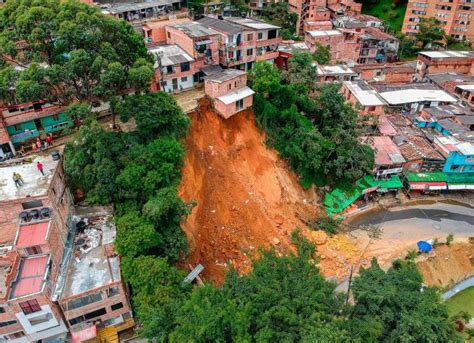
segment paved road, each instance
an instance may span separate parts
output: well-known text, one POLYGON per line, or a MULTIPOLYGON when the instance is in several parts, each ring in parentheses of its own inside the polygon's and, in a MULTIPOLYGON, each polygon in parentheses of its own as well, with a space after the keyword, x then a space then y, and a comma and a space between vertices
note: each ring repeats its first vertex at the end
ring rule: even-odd
MULTIPOLYGON (((439 233, 452 233, 455 235, 469 237, 474 235, 474 207, 462 204, 446 202, 437 202, 430 204, 422 204, 406 206, 400 206, 379 210, 373 210, 362 214, 356 218, 351 219, 349 223, 356 227, 371 225, 379 226, 386 233, 394 230, 398 232, 404 228, 410 228, 410 230, 430 232, 434 234, 439 233)), ((404 234, 410 234, 405 231, 404 234)))
POLYGON ((473 287, 474 287, 474 276, 470 276, 472 277, 468 278, 457 284, 442 295, 442 300, 445 301, 452 297, 458 293, 468 288, 473 287))

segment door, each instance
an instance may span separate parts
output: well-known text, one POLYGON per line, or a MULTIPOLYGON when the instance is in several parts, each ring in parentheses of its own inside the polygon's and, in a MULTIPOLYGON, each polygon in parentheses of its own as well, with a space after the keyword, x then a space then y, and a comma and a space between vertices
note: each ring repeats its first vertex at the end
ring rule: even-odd
POLYGON ((172 79, 172 83, 173 91, 178 89, 178 81, 175 77, 175 79, 172 79))

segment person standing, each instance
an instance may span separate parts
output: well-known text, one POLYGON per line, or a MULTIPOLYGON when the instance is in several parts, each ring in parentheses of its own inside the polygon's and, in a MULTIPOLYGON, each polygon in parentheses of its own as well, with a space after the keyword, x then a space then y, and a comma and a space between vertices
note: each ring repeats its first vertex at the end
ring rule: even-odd
POLYGON ((37 163, 37 168, 41 173, 44 177, 43 165, 39 160, 37 163))
POLYGON ((52 142, 53 140, 52 135, 50 132, 47 136, 45 141, 46 143, 45 142, 46 147, 48 147, 52 146, 52 142))
POLYGON ((43 147, 42 143, 40 139, 41 138, 37 138, 36 145, 38 150, 41 151, 43 147))
POLYGON ((13 173, 17 176, 16 177, 22 187, 24 185, 24 181, 20 173, 13 173))
POLYGON ((17 175, 14 171, 12 178, 15 184, 16 188, 20 188, 21 186, 21 184, 18 178, 17 179, 17 175))

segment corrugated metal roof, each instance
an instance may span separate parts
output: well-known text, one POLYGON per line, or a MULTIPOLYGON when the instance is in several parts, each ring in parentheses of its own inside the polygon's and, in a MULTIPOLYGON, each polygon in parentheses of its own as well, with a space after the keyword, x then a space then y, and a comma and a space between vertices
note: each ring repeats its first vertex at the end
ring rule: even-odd
POLYGON ((19 226, 18 233, 15 246, 17 247, 23 248, 35 246, 42 245, 46 243, 46 238, 49 226, 49 221, 43 222, 34 224, 19 226))
POLYGON ((240 88, 228 93, 227 94, 217 98, 218 100, 222 102, 226 105, 228 105, 237 101, 245 98, 245 97, 253 95, 255 92, 250 88, 246 86, 241 88, 240 88))
POLYGON ((235 34, 240 33, 245 29, 241 26, 225 20, 222 20, 207 16, 206 16, 196 21, 199 23, 215 30, 221 32, 228 34, 235 34))

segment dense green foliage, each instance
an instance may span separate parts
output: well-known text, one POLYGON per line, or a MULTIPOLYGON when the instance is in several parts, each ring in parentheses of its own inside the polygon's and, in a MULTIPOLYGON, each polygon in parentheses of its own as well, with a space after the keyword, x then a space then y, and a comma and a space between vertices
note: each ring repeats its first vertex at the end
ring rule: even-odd
POLYGON ((189 119, 181 110, 173 98, 164 93, 137 95, 128 97, 120 104, 118 112, 125 121, 133 116, 137 124, 137 130, 131 133, 113 132, 105 131, 92 119, 80 128, 77 139, 68 145, 65 152, 65 168, 70 184, 75 188, 82 189, 86 194, 86 199, 91 203, 104 204, 113 203, 116 209, 118 230, 116 245, 118 252, 123 256, 135 257, 142 255, 165 256, 175 262, 182 252, 186 250, 186 240, 180 228, 180 219, 190 210, 176 194, 176 187, 179 182, 184 150, 179 140, 186 132, 189 119), (128 106, 136 106, 136 112, 130 114, 128 106))
POLYGON ((397 262, 385 273, 374 261, 370 268, 363 270, 353 283, 354 306, 345 304, 345 294, 335 292, 335 284, 325 280, 318 269, 314 246, 295 230, 292 237, 298 249, 298 255, 279 256, 274 250, 262 251, 260 258, 253 261, 253 272, 240 276, 232 268, 221 287, 216 288, 208 284, 194 289, 180 283, 184 275, 168 266, 165 259, 142 256, 135 259, 123 269, 124 275, 139 295, 133 299, 144 326, 143 335, 161 342, 231 342, 428 342, 456 342, 457 338, 451 322, 447 318, 446 306, 440 304, 439 295, 435 289, 423 287, 421 276, 412 262, 397 262))
POLYGON ((318 64, 323 65, 329 64, 331 60, 331 46, 329 45, 325 45, 321 44, 318 42, 316 42, 315 49, 313 56, 314 59, 318 64))
POLYGON ((386 272, 381 269, 374 259, 370 268, 361 271, 360 276, 354 280, 353 291, 355 305, 352 310, 350 326, 351 336, 367 342, 383 341, 388 342, 454 342, 458 341, 453 325, 449 320, 446 306, 440 303, 440 295, 435 289, 423 287, 421 275, 413 262, 407 262, 395 261, 392 267, 386 272))
POLYGON ((435 41, 440 41, 445 39, 445 33, 441 22, 435 18, 422 18, 419 24, 419 31, 416 36, 416 40, 420 43, 422 48, 431 46, 435 41))
POLYGON ((362 8, 362 13, 378 17, 379 18, 384 21, 385 26, 392 31, 399 32, 401 31, 407 5, 407 0, 398 1, 396 0, 362 0, 363 7, 362 8))
POLYGON ((323 86, 315 93, 308 92, 313 84, 307 85, 308 79, 299 72, 303 69, 307 71, 303 74, 311 74, 310 58, 303 54, 290 61, 288 83, 283 83, 278 71, 267 63, 258 62, 249 75, 251 86, 256 92, 254 106, 258 124, 267 131, 267 143, 271 146, 275 147, 282 157, 286 159, 302 180, 303 184, 314 183, 321 185, 326 184, 332 184, 339 181, 351 182, 372 171, 374 160, 373 151, 367 146, 360 143, 357 138, 362 134, 361 116, 347 103, 339 92, 339 85, 333 84, 323 86))
POLYGON ((263 12, 263 17, 268 21, 276 25, 281 27, 280 32, 280 36, 284 39, 294 39, 298 17, 297 14, 289 11, 289 7, 287 2, 283 1, 284 2, 273 2, 268 5, 263 12))
POLYGON ((0 97, 10 102, 16 101, 25 102, 43 99, 62 104, 68 104, 75 101, 91 102, 97 99, 106 99, 132 86, 137 90, 147 89, 153 74, 152 58, 148 53, 141 36, 127 23, 102 14, 98 8, 70 0, 63 1, 57 0, 10 0, 0 10, 0 56, 25 69, 20 72, 4 65, 0 66, 0 97))

